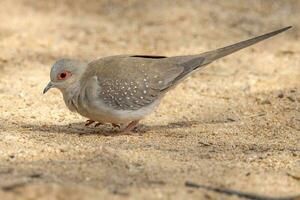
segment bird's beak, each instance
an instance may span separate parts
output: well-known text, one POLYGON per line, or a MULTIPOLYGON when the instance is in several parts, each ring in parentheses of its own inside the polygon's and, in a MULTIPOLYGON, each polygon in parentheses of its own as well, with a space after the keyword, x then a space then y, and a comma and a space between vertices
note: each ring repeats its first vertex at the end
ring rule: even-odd
POLYGON ((47 86, 44 88, 43 93, 44 94, 50 89, 54 87, 54 84, 51 82, 49 82, 47 86))

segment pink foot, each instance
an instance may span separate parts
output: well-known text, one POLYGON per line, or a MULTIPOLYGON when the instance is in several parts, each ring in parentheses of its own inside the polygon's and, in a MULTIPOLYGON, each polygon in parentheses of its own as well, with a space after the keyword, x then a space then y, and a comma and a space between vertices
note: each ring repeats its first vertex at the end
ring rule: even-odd
POLYGON ((129 125, 120 131, 122 132, 129 132, 133 130, 137 125, 139 122, 139 120, 135 120, 137 121, 133 121, 128 124, 129 125))

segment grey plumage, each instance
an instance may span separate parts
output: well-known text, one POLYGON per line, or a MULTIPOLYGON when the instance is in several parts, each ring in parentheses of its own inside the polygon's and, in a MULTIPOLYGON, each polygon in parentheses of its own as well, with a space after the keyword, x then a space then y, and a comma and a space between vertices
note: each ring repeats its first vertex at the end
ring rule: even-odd
MULTIPOLYGON (((62 60, 57 62, 53 67, 51 71, 51 84, 60 89, 64 95, 64 99, 67 105, 71 110, 76 111, 82 115, 96 121, 114 123, 124 123, 139 120, 148 114, 158 105, 160 100, 167 91, 171 89, 179 83, 186 77, 194 71, 218 59, 273 36, 290 28, 288 27, 261 36, 232 45, 212 51, 196 55, 168 57, 162 56, 134 55, 123 55, 107 57, 96 60, 88 64, 70 60, 62 60), (63 72, 69 77, 65 80, 58 80, 63 72)), ((45 93, 52 86, 44 90, 45 93)))

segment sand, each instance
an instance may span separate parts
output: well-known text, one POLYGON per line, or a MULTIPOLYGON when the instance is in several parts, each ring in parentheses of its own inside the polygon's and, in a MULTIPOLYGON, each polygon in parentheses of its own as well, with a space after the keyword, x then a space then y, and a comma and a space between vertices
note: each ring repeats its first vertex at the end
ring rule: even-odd
POLYGON ((295 0, 277 1, 245 1, 233 0, 223 1, 213 0, 203 1, 191 0, 187 1, 157 0, 146 1, 128 0, 78 1, 66 0, 62 1, 2 0, 0 6, 0 199, 7 199, 226 199, 238 199, 202 189, 195 189, 184 186, 186 181, 215 187, 228 188, 270 196, 284 196, 300 194, 300 40, 299 36, 300 2, 295 0), (137 131, 130 135, 107 134, 113 129, 109 125, 101 127, 84 127, 85 118, 67 110, 59 91, 53 90, 42 96, 42 91, 49 80, 49 71, 55 60, 65 57, 89 61, 104 56, 119 54, 150 54, 167 56, 200 53, 256 36, 289 25, 294 25, 293 29, 276 37, 218 61, 192 76, 169 93, 156 111, 142 122, 137 131))

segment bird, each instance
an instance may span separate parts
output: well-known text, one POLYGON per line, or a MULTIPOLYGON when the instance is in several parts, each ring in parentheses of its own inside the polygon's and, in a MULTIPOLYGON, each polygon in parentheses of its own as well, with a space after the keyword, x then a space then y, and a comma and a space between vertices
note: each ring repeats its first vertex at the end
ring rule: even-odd
POLYGON ((50 81, 43 91, 44 95, 50 88, 56 88, 60 90, 63 96, 64 101, 69 110, 77 113, 87 118, 86 126, 94 123, 98 126, 106 123, 111 124, 115 127, 122 127, 119 132, 130 132, 137 126, 140 121, 155 110, 166 93, 172 89, 192 74, 200 69, 216 60, 283 32, 291 28, 291 26, 287 27, 218 49, 199 54, 167 57, 168 56, 144 55, 116 55, 105 57, 89 62, 85 62, 74 59, 64 58, 56 61, 53 65, 50 72, 50 81))

